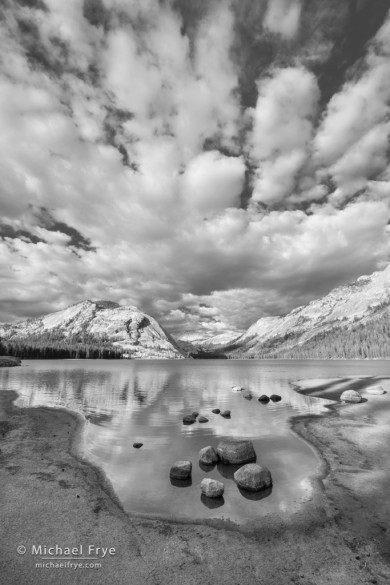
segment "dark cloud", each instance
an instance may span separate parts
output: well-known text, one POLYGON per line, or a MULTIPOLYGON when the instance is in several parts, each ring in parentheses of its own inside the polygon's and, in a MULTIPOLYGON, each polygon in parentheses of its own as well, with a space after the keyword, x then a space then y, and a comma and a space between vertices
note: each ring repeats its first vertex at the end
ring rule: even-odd
POLYGON ((78 230, 71 226, 70 226, 63 222, 55 220, 48 210, 42 207, 37 212, 37 221, 38 225, 52 232, 60 232, 70 237, 68 245, 81 250, 90 251, 96 251, 96 248, 91 245, 90 239, 84 237, 78 230))

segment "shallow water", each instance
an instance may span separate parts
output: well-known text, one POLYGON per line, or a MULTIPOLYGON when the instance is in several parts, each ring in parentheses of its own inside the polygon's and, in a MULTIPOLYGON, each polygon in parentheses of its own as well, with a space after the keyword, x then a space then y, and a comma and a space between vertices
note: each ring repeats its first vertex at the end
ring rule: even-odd
POLYGON ((390 362, 266 361, 194 361, 150 361, 38 360, 25 362, 21 368, 0 369, 0 388, 16 390, 20 394, 17 404, 21 406, 64 406, 87 415, 88 419, 84 434, 82 449, 85 455, 104 469, 127 511, 177 518, 227 518, 239 523, 255 519, 277 510, 288 512, 311 496, 309 477, 317 471, 319 461, 311 447, 292 433, 288 421, 294 414, 323 413, 328 400, 299 395, 289 384, 303 378, 334 378, 340 376, 390 376, 390 362), (266 465, 272 473, 274 485, 271 493, 263 493, 261 499, 249 499, 239 492, 232 478, 232 470, 227 466, 204 470, 198 466, 198 451, 206 445, 216 446, 221 438, 250 438, 254 443, 258 463, 266 465), (185 487, 172 486, 168 471, 175 460, 190 459, 193 464, 192 485, 185 487), (215 502, 200 498, 200 482, 206 476, 221 480, 225 485, 224 501, 215 502), (195 410, 208 417, 209 423, 184 426, 181 417, 195 410), (282 402, 263 405, 256 400, 262 393, 282 395, 282 402), (241 393, 231 390, 234 385, 242 386, 253 394, 253 400, 246 400, 241 393), (210 412, 214 408, 232 410, 231 420, 210 412), (132 448, 135 441, 145 443, 140 450, 132 448))

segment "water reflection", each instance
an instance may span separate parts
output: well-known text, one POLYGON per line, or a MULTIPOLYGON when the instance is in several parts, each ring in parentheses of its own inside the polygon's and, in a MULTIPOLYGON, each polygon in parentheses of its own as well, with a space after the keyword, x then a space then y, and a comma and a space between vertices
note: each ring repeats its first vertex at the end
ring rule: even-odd
POLYGON ((203 494, 201 494, 200 499, 202 504, 211 510, 214 510, 224 505, 225 503, 224 497, 214 498, 210 498, 206 496, 203 494))
POLYGON ((126 510, 145 513, 194 518, 225 516, 239 522, 277 510, 290 510, 293 502, 305 499, 310 495, 310 485, 306 480, 316 470, 318 462, 313 450, 290 431, 288 420, 294 414, 320 414, 328 401, 298 394, 290 386, 290 382, 303 378, 320 378, 366 374, 375 375, 390 373, 390 362, 338 362, 172 361, 51 361, 31 361, 18 368, 0 370, 0 388, 16 390, 20 395, 18 402, 21 406, 65 406, 85 414, 89 418, 84 435, 85 454, 104 468, 126 510), (273 491, 260 501, 244 498, 233 481, 234 469, 230 466, 203 467, 199 464, 199 450, 208 445, 215 447, 222 438, 248 438, 253 440, 259 463, 270 468, 274 481, 273 491), (199 498, 200 484, 205 475, 225 483, 225 503, 222 510, 208 508, 199 498), (169 482, 169 468, 175 460, 193 461, 192 484, 181 490, 169 482), (183 426, 182 417, 195 411, 208 418, 208 422, 183 426), (282 396, 282 402, 263 404, 257 400, 262 394, 282 396), (231 410, 231 418, 227 419, 212 411, 216 409, 231 410), (133 449, 133 442, 143 442, 142 450, 133 449), (245 393, 232 391, 232 386, 243 386, 245 393), (246 394, 252 395, 254 400, 244 400, 246 394))

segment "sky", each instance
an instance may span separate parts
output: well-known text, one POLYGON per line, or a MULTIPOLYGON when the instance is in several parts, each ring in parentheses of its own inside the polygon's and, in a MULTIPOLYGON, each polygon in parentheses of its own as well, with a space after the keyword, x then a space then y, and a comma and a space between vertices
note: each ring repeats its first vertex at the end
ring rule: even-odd
POLYGON ((388 0, 66 0, 2 0, 0 14, 0 321, 12 322, 49 313, 85 299, 104 299, 135 306, 158 319, 167 330, 178 337, 190 332, 206 337, 227 332, 242 332, 260 317, 284 314, 361 275, 383 268, 390 259, 390 18, 388 0))

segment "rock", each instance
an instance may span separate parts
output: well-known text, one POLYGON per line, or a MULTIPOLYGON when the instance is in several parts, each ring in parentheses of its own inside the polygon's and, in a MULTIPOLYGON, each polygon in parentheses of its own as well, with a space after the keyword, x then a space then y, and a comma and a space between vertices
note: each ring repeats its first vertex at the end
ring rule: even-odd
POLYGON ((199 458, 200 462, 201 463, 205 465, 213 465, 217 463, 219 459, 219 458, 218 454, 213 447, 209 446, 206 447, 200 450, 199 454, 199 458))
POLYGON ((240 392, 244 390, 244 388, 237 386, 233 386, 232 389, 235 392, 240 392))
POLYGON ((136 443, 133 443, 133 447, 138 449, 142 447, 143 445, 143 443, 138 442, 134 442, 136 443))
POLYGON ((220 412, 220 409, 216 408, 212 410, 212 413, 217 414, 221 413, 220 412))
POLYGON ((201 483, 201 488, 202 494, 210 498, 219 498, 223 496, 224 490, 224 484, 216 480, 209 478, 204 478, 201 483))
POLYGON ((258 399, 258 401, 265 404, 269 402, 270 399, 269 398, 267 395, 261 395, 258 399))
POLYGON ((201 416, 198 418, 198 422, 200 423, 204 423, 209 422, 209 419, 205 418, 207 417, 201 416))
POLYGON ((192 412, 191 416, 195 419, 197 418, 199 414, 199 413, 195 411, 193 412, 192 412))
POLYGON ((257 492, 272 487, 272 477, 270 472, 267 467, 262 467, 257 464, 247 464, 234 473, 234 481, 241 489, 253 492, 257 492))
POLYGON ((171 468, 170 473, 170 478, 177 480, 187 480, 191 478, 192 468, 192 463, 189 461, 176 461, 171 468))
POLYGON ((250 463, 251 462, 256 461, 256 454, 252 442, 249 440, 239 440, 229 439, 220 442, 217 447, 217 452, 222 463, 230 465, 250 463))
POLYGON ((249 391, 244 391, 242 394, 245 399, 248 400, 252 400, 253 396, 249 391))
POLYGON ((281 396, 273 394, 273 395, 270 396, 270 400, 274 402, 278 402, 281 401, 281 396))
POLYGON ((0 356, 0 367, 13 367, 21 365, 21 360, 22 359, 11 356, 0 356))
POLYGON ((362 401, 362 397, 357 391, 351 390, 347 390, 342 393, 340 397, 340 400, 344 402, 355 403, 359 403, 362 401))
POLYGON ((183 417, 183 424, 188 425, 195 423, 195 419, 196 420, 192 415, 187 415, 183 417))
POLYGON ((226 410, 220 413, 222 417, 226 418, 230 418, 231 414, 231 411, 230 410, 226 410))
POLYGON ((382 386, 374 386, 372 387, 368 388, 364 391, 368 394, 371 395, 382 395, 386 393, 382 386))

